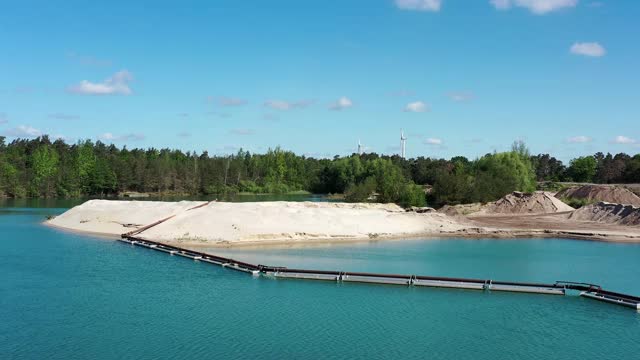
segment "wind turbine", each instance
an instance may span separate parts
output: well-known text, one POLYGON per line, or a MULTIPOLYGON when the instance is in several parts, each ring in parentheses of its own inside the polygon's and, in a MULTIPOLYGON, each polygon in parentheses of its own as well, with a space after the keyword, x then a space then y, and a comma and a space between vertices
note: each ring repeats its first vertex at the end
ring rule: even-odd
POLYGON ((401 153, 401 158, 404 159, 406 158, 406 142, 407 138, 404 135, 404 133, 402 129, 401 130, 401 138, 400 136, 401 144, 401 149, 400 147, 401 153))
POLYGON ((363 147, 360 141, 360 138, 358 141, 358 146, 357 151, 358 155, 362 155, 363 153, 363 147))

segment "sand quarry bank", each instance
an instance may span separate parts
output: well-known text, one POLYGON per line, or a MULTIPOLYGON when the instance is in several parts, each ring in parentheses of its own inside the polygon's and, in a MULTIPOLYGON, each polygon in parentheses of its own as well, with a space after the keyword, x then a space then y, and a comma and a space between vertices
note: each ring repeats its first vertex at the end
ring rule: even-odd
POLYGON ((532 194, 512 193, 493 203, 481 205, 467 216, 449 209, 443 212, 427 211, 408 211, 393 204, 307 202, 252 202, 247 203, 182 201, 174 202, 91 200, 47 221, 48 225, 69 230, 117 237, 124 233, 135 232, 137 237, 155 241, 193 246, 227 246, 356 241, 433 237, 474 237, 478 238, 561 237, 607 241, 640 242, 640 209, 633 206, 604 203, 593 204, 576 211, 549 193, 537 192, 532 194))
MULTIPOLYGON (((640 208, 630 205, 599 202, 577 209, 571 207, 563 202, 551 193, 540 191, 528 194, 517 192, 507 195, 498 201, 480 206, 469 210, 469 205, 463 205, 462 210, 467 211, 465 218, 480 227, 487 229, 498 229, 510 232, 516 236, 529 233, 534 234, 541 231, 555 236, 582 239, 624 242, 640 242, 640 208)), ((451 207, 441 210, 458 217, 461 210, 456 207, 451 207)))
POLYGON ((444 214, 408 212, 394 204, 299 202, 249 202, 243 203, 221 202, 172 202, 91 200, 47 222, 51 225, 71 230, 117 236, 131 231, 135 231, 163 219, 167 220, 136 234, 141 238, 157 241, 190 245, 233 245, 312 241, 364 240, 444 233, 454 233, 465 228, 459 221, 444 214))
POLYGON ((556 194, 555 197, 560 199, 569 198, 594 202, 600 201, 617 204, 640 206, 640 197, 638 196, 628 189, 620 186, 596 185, 583 185, 566 188, 556 194))

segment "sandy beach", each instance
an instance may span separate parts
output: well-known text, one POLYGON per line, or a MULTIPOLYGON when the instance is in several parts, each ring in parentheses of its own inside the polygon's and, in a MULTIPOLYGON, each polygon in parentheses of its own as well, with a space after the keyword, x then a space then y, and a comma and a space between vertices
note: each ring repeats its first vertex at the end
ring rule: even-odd
POLYGON ((250 202, 244 203, 183 201, 177 202, 130 201, 91 200, 49 221, 45 224, 68 230, 117 237, 132 231, 140 231, 136 236, 145 239, 188 246, 248 246, 278 244, 294 244, 436 237, 507 238, 540 237, 556 237, 621 242, 640 242, 640 227, 571 220, 568 212, 529 215, 511 214, 464 216, 451 216, 441 213, 428 212, 424 213, 408 212, 394 204, 296 202, 250 202), (148 228, 146 226, 165 219, 165 221, 148 228))

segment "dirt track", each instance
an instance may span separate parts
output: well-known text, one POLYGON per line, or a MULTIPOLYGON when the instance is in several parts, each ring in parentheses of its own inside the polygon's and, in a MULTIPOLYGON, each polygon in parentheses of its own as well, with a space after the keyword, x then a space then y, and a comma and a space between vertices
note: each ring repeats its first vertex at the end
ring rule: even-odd
POLYGON ((490 228, 502 231, 515 236, 538 235, 568 237, 606 241, 629 242, 640 242, 640 227, 636 226, 627 226, 586 221, 580 221, 568 220, 569 211, 560 213, 533 215, 488 215, 468 216, 467 219, 473 224, 479 227, 490 228))

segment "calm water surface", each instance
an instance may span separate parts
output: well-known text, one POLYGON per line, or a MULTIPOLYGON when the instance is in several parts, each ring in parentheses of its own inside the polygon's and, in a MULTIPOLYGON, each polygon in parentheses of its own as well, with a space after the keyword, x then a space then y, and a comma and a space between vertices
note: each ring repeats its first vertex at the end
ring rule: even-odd
MULTIPOLYGON (((46 215, 62 213, 70 203, 53 202, 25 207, 5 204, 0 212, 0 359, 128 359, 238 358, 260 357, 264 359, 300 358, 531 359, 577 359, 640 358, 640 314, 628 309, 604 304, 577 297, 488 293, 468 291, 345 284, 255 278, 220 268, 103 239, 60 232, 40 225, 46 215)), ((539 281, 574 280, 595 282, 612 289, 640 294, 640 246, 552 239, 524 240, 438 240, 382 242, 302 248, 216 250, 224 254, 259 263, 320 268, 539 281)))

